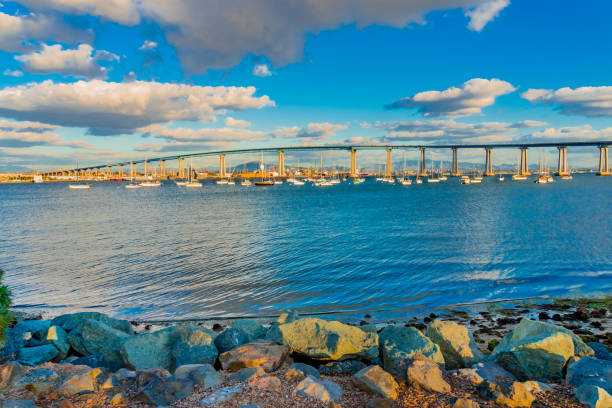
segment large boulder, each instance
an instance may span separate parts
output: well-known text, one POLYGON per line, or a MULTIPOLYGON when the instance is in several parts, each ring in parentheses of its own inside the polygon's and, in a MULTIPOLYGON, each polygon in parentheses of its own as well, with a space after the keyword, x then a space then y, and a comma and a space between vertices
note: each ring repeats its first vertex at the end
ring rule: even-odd
POLYGON ((477 392, 480 397, 493 402, 503 407, 516 408, 522 407, 529 408, 535 399, 533 395, 523 383, 517 382, 506 382, 494 383, 487 381, 483 381, 477 388, 477 392))
POLYGON ((95 368, 73 376, 67 380, 58 388, 58 392, 65 397, 71 397, 76 394, 88 391, 95 392, 97 387, 97 378, 102 374, 102 370, 99 368, 95 368))
POLYGON ((587 356, 581 358, 577 361, 569 365, 567 369, 567 375, 566 379, 567 383, 577 388, 583 385, 592 385, 600 387, 612 393, 612 361, 602 360, 587 356))
POLYGON ((267 338, 280 344, 288 345, 296 353, 318 360, 342 360, 354 358, 373 359, 378 356, 378 337, 376 333, 367 333, 357 327, 347 325, 337 321, 330 321, 314 318, 303 318, 289 323, 277 325, 268 333, 267 338))
POLYGON ((588 408, 608 408, 612 407, 612 396, 605 390, 603 388, 592 385, 585 385, 580 386, 575 393, 577 399, 588 408))
POLYGON ((149 383, 136 395, 136 399, 150 405, 162 406, 166 406, 186 397, 193 392, 195 385, 193 381, 189 379, 179 379, 174 376, 163 378, 157 378, 149 383))
POLYGON ((567 361, 571 358, 595 354, 593 350, 583 343, 581 339, 569 330, 551 324, 533 321, 528 319, 522 319, 520 323, 515 330, 504 337, 493 353, 499 364, 516 376, 520 380, 538 380, 559 379, 563 377, 563 370, 567 361))
POLYGON ((410 358, 419 353, 439 364, 444 364, 444 358, 440 350, 438 345, 434 343, 417 329, 413 327, 409 327, 389 325, 379 335, 380 347, 384 369, 398 379, 403 379, 403 370, 400 366, 404 359, 410 358))
POLYGON ((367 392, 391 399, 397 400, 399 387, 392 375, 383 370, 380 366, 374 365, 365 368, 356 373, 353 377, 353 381, 357 387, 367 392))
POLYGON ((57 348, 59 353, 55 358, 56 361, 60 361, 66 358, 70 349, 70 346, 67 333, 59 326, 50 326, 47 332, 46 337, 46 341, 51 344, 57 348))
POLYGON ((610 353, 606 347, 606 346, 601 343, 595 342, 590 342, 586 344, 593 349, 595 354, 594 355, 597 359, 604 360, 612 361, 612 353, 610 353))
POLYGON ((219 352, 222 353, 233 349, 249 342, 250 341, 249 337, 246 333, 241 330, 234 328, 229 328, 220 333, 214 340, 214 343, 219 352))
POLYGON ((25 347, 19 350, 17 357, 17 361, 22 364, 30 366, 36 366, 54 359, 58 356, 59 352, 57 348, 54 345, 49 344, 33 347, 25 347))
POLYGON ((186 364, 214 364, 217 358, 218 354, 217 348, 213 342, 214 338, 214 334, 207 329, 197 326, 180 326, 175 328, 172 334, 173 336, 172 350, 173 364, 176 367, 186 364))
POLYGON ((98 354, 102 354, 109 350, 115 349, 119 349, 123 341, 133 336, 123 331, 118 330, 100 321, 85 319, 81 319, 77 326, 71 330, 68 336, 68 341, 74 350, 83 355, 98 354))
POLYGON ((406 372, 405 376, 408 383, 419 389, 443 393, 447 393, 451 391, 451 386, 443 379, 442 371, 437 363, 426 357, 422 353, 418 353, 413 356, 414 357, 408 358, 404 361, 406 372))
POLYGON ((328 403, 332 401, 336 401, 340 399, 342 395, 342 390, 338 384, 328 380, 322 380, 309 376, 299 383, 298 383, 294 391, 294 394, 300 396, 307 396, 318 400, 324 403, 328 403))
POLYGON ((13 328, 14 332, 19 333, 23 336, 26 341, 26 345, 32 346, 36 346, 44 344, 46 336, 48 330, 51 325, 51 321, 39 320, 25 320, 17 323, 13 328))
POLYGON ((134 333, 133 327, 129 321, 115 319, 111 318, 104 314, 96 312, 80 312, 78 313, 66 314, 58 316, 51 321, 51 325, 56 325, 61 327, 68 332, 74 329, 85 319, 99 322, 130 335, 134 333))
POLYGON ((239 330, 248 335, 249 341, 252 341, 265 338, 267 331, 265 327, 256 321, 251 319, 239 319, 232 322, 232 328, 239 330))
POLYGON ((516 381, 516 378, 493 360, 485 360, 474 365, 470 368, 465 368, 452 371, 453 374, 466 379, 476 384, 479 384, 485 380, 492 382, 503 381, 516 381))
POLYGON ((131 336, 121 344, 120 350, 125 364, 129 369, 138 370, 161 367, 169 369, 172 365, 172 355, 171 350, 174 338, 173 334, 175 327, 170 327, 159 331, 131 336))
POLYGON ((230 399, 235 395, 240 393, 244 390, 242 385, 237 385, 233 386, 220 388, 211 393, 201 400, 200 399, 199 405, 204 406, 211 406, 219 404, 230 399))
POLYGON ((50 389, 54 388, 59 380, 58 374, 54 370, 40 368, 36 368, 28 371, 25 375, 15 378, 11 384, 10 388, 14 390, 19 391, 26 389, 30 391, 36 395, 47 391, 50 389))
POLYGON ((446 369, 450 370, 469 367, 485 358, 478 348, 468 328, 455 322, 449 321, 436 320, 427 327, 426 334, 433 342, 439 346, 444 358, 446 369))
POLYGON ((219 355, 219 360, 223 369, 229 371, 237 371, 243 368, 261 366, 267 372, 273 371, 280 367, 290 353, 290 347, 267 341, 258 341, 249 343, 219 355))
POLYGON ((93 368, 98 368, 96 367, 104 368, 112 372, 116 371, 124 367, 124 363, 120 351, 115 349, 107 350, 104 354, 94 354, 77 358, 71 360, 70 363, 74 365, 86 365, 93 368))
POLYGON ((182 380, 188 379, 194 382, 195 384, 207 389, 213 388, 219 385, 222 381, 212 365, 208 364, 189 364, 180 366, 175 370, 174 375, 177 379, 182 380))

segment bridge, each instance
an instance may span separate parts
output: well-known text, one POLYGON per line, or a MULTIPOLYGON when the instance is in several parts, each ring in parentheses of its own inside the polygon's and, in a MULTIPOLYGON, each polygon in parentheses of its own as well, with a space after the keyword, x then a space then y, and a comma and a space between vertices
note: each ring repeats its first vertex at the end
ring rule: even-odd
POLYGON ((219 177, 227 177, 225 160, 228 155, 255 153, 276 152, 278 156, 278 172, 280 177, 287 176, 284 161, 285 152, 306 151, 328 151, 341 150, 350 152, 350 177, 357 177, 356 155, 358 150, 385 150, 387 154, 385 176, 389 178, 392 174, 392 150, 418 150, 420 155, 418 175, 426 175, 426 150, 431 149, 450 149, 452 153, 452 164, 451 175, 459 176, 458 159, 458 150, 463 149, 483 149, 485 153, 485 176, 494 176, 492 153, 493 149, 505 149, 512 148, 520 150, 520 161, 518 171, 520 175, 530 175, 528 164, 528 148, 558 148, 558 164, 556 174, 561 176, 570 174, 567 164, 567 147, 595 147, 599 149, 599 169, 597 174, 603 176, 611 174, 608 158, 608 147, 612 145, 612 141, 577 141, 575 142, 514 143, 504 144, 470 144, 456 145, 452 144, 434 145, 411 145, 407 144, 393 145, 330 145, 271 147, 202 152, 166 156, 67 169, 60 169, 43 173, 46 176, 90 175, 94 173, 99 174, 101 170, 105 171, 106 176, 110 177, 113 168, 118 168, 118 177, 124 177, 124 166, 130 166, 130 177, 136 177, 136 164, 144 164, 144 175, 148 177, 151 163, 159 163, 159 177, 167 177, 165 165, 167 161, 178 160, 178 178, 186 178, 184 160, 189 158, 215 156, 219 156, 219 177))

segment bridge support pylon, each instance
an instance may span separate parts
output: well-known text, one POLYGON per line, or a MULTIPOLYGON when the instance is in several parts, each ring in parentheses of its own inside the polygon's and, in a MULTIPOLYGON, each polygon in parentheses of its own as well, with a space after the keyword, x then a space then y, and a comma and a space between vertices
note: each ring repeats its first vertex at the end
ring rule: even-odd
POLYGON ((285 170, 284 155, 284 151, 280 151, 279 149, 278 154, 278 171, 279 177, 284 177, 286 174, 285 170))
POLYGON ((226 176, 226 175, 225 154, 221 154, 219 157, 220 161, 218 174, 220 178, 225 178, 226 176))
POLYGON ((122 178, 124 177, 124 169, 123 165, 119 165, 118 167, 119 173, 119 177, 122 178))
POLYGON ((162 178, 166 178, 165 160, 161 160, 159 161, 160 171, 160 177, 162 178))
POLYGON ((184 158, 180 157, 178 159, 178 177, 181 179, 185 178, 184 171, 184 158))
POLYGON ((492 149, 490 148, 485 148, 485 154, 486 158, 485 163, 485 176, 493 176, 496 174, 493 172, 492 157, 492 149))
POLYGON ((351 152, 350 169, 350 178, 354 178, 358 177, 357 171, 356 160, 356 152, 358 152, 354 149, 351 149, 350 154, 351 152))
POLYGON ((425 157, 425 152, 426 148, 422 147, 418 149, 420 150, 419 170, 418 175, 419 176, 425 176, 427 175, 425 157))
POLYGON ((520 163, 519 174, 523 176, 529 176, 532 174, 529 172, 528 159, 528 148, 526 147, 521 147, 520 150, 521 154, 520 159, 520 163))
POLYGON ((144 161, 144 174, 145 178, 148 177, 149 173, 149 163, 148 161, 144 161))
POLYGON ((609 165, 608 156, 608 146, 606 145, 602 145, 604 146, 599 146, 600 155, 599 162, 599 170, 597 174, 597 175, 602 176, 607 176, 611 174, 609 165))
POLYGON ((452 163, 451 176, 458 177, 461 175, 458 168, 458 149, 456 148, 452 148, 452 163))
POLYGON ((134 179, 136 175, 135 165, 132 161, 132 163, 130 163, 130 178, 133 179, 134 179))
POLYGON ((392 177, 392 154, 391 150, 393 149, 388 148, 387 150, 386 148, 387 157, 386 155, 386 160, 385 177, 388 178, 392 177))
POLYGON ((567 162, 567 147, 563 146, 559 146, 558 149, 558 168, 556 174, 558 176, 565 176, 570 174, 568 169, 567 162))

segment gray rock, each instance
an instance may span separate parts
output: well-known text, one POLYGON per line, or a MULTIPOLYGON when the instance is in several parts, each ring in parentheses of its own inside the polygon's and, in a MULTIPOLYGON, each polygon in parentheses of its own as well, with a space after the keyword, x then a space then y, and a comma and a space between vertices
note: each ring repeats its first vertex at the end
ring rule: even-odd
POLYGON ((467 368, 451 371, 452 373, 465 378, 477 384, 478 384, 485 380, 492 382, 496 382, 500 380, 505 381, 516 381, 515 377, 494 361, 490 360, 486 360, 476 364, 470 368, 467 368))
POLYGON ((68 332, 74 329, 85 319, 99 322, 130 335, 134 334, 133 328, 130 322, 125 320, 120 320, 111 318, 101 313, 95 312, 79 312, 81 313, 65 314, 54 318, 51 322, 52 325, 58 325, 68 332))
POLYGON ((34 402, 30 400, 27 400, 23 399, 21 400, 10 400, 2 402, 1 408, 36 408, 36 406, 34 402))
POLYGON ((219 361, 224 370, 232 372, 237 371, 243 368, 250 367, 261 366, 267 372, 273 371, 280 367, 290 353, 290 347, 267 341, 256 341, 244 345, 224 353, 219 356, 219 361))
POLYGON ((229 381, 234 382, 246 382, 254 378, 259 377, 265 375, 265 371, 262 367, 259 366, 255 367, 250 367, 244 368, 230 375, 229 381))
POLYGON ((244 332, 235 328, 229 328, 220 333, 214 340, 214 344, 219 352, 220 353, 224 353, 249 342, 249 336, 244 332))
POLYGON ((190 395, 193 391, 195 386, 194 382, 189 379, 177 379, 174 375, 166 378, 156 378, 148 384, 136 395, 136 399, 145 403, 159 406, 162 405, 169 405, 190 395))
POLYGON ((384 371, 380 366, 375 365, 364 368, 353 376, 353 381, 358 388, 370 393, 376 394, 382 397, 394 400, 398 399, 398 393, 399 387, 392 375, 384 371))
POLYGON ((573 333, 565 328, 546 323, 533 321, 528 319, 522 319, 514 331, 505 336, 495 349, 493 355, 501 366, 512 373, 520 380, 536 380, 559 379, 563 377, 563 370, 569 358, 595 354, 593 350, 583 343, 581 339, 573 333))
POLYGON ((443 378, 441 369, 437 363, 431 360, 420 353, 412 355, 414 357, 405 359, 402 365, 405 364, 406 370, 406 378, 407 382, 420 389, 428 391, 432 391, 442 393, 447 393, 451 391, 451 387, 443 378))
POLYGON ((480 405, 476 402, 469 399, 463 398, 457 398, 454 402, 452 406, 452 408, 480 408, 480 405))
POLYGON ((591 357, 582 357, 576 362, 568 366, 566 379, 567 383, 577 388, 583 385, 592 385, 600 387, 612 393, 612 361, 605 360, 601 360, 591 357))
POLYGON ((19 363, 15 361, 11 361, 0 365, 0 390, 4 389, 10 385, 19 377, 25 372, 25 368, 19 363))
POLYGON ((343 360, 345 361, 331 362, 320 366, 319 369, 320 374, 327 375, 337 375, 354 374, 367 366, 365 364, 357 360, 343 360))
POLYGON ((266 328, 255 320, 247 319, 241 319, 237 320, 234 320, 232 324, 232 328, 240 330, 244 332, 249 337, 249 342, 252 341, 265 338, 267 332, 266 328))
POLYGON ((298 319, 299 315, 297 311, 292 309, 288 309, 280 315, 278 319, 277 318, 277 323, 282 324, 291 323, 298 319))
POLYGON ((68 379, 58 388, 58 392, 65 397, 72 397, 79 393, 88 392, 96 392, 97 379, 102 373, 101 368, 94 368, 73 376, 68 379))
POLYGON ((171 376, 170 372, 163 368, 159 367, 152 369, 146 369, 140 370, 136 372, 136 389, 140 391, 148 384, 152 381, 158 378, 167 378, 171 376))
POLYGON ((99 321, 86 319, 82 319, 79 323, 68 335, 68 340, 73 349, 82 355, 99 354, 103 354, 109 350, 114 349, 119 349, 122 343, 126 340, 133 337, 123 331, 116 329, 99 321))
POLYGON ((300 372, 303 374, 304 378, 309 375, 315 378, 319 378, 320 374, 318 370, 314 367, 303 363, 293 363, 289 368, 300 372))
POLYGON ((208 389, 213 388, 221 384, 222 380, 217 373, 212 365, 206 364, 190 364, 188 365, 183 365, 177 368, 174 375, 177 379, 188 379, 192 381, 197 385, 204 387, 204 389, 208 389))
POLYGON ((211 406, 228 400, 233 397, 233 395, 240 393, 244 390, 242 385, 235 385, 237 386, 226 387, 218 389, 213 392, 200 401, 199 404, 203 406, 211 406))
POLYGON ((23 333, 25 332, 18 331, 13 328, 5 329, 5 340, 3 344, 1 344, 0 351, 0 361, 6 360, 10 360, 15 359, 19 351, 25 346, 27 341, 32 337, 30 332, 23 333))
POLYGON ((501 382, 498 384, 485 381, 477 386, 477 394, 484 399, 494 402, 502 406, 513 407, 530 407, 535 398, 523 383, 517 382, 501 382))
POLYGON ((308 376, 295 387, 294 394, 300 396, 305 396, 314 398, 324 403, 328 403, 331 401, 338 401, 342 396, 342 391, 339 385, 331 381, 318 379, 308 376))
POLYGON ((595 354, 594 357, 601 360, 605 360, 612 361, 612 353, 609 352, 605 345, 602 344, 597 342, 589 342, 591 343, 587 343, 587 344, 590 348, 594 350, 595 354))
POLYGON ((439 364, 444 364, 444 358, 438 346, 425 336, 417 329, 413 327, 396 326, 390 325, 385 328, 379 335, 380 347, 384 369, 400 381, 404 379, 404 371, 400 366, 404 359, 410 358, 419 353, 439 364))
POLYGON ((11 389, 18 390, 28 389, 35 394, 38 394, 46 391, 56 386, 59 377, 54 370, 47 369, 32 369, 22 376, 18 377, 14 380, 11 389))
POLYGON ((120 352, 117 350, 110 350, 103 354, 95 354, 82 357, 76 358, 70 361, 71 364, 76 365, 86 365, 93 368, 99 367, 104 368, 110 371, 116 371, 123 367, 123 361, 120 352))
POLYGON ((158 367, 162 367, 167 369, 171 368, 173 360, 171 350, 174 340, 173 336, 174 326, 154 332, 131 336, 121 344, 121 354, 126 367, 135 370, 139 370, 158 367))
POLYGON ((367 333, 357 327, 347 325, 337 321, 329 321, 313 318, 306 318, 275 326, 267 335, 267 339, 290 346, 293 352, 306 356, 313 359, 326 361, 333 360, 342 360, 358 358, 373 359, 378 356, 378 336, 374 333, 367 333))
POLYGON ((38 346, 34 347, 25 347, 20 350, 17 355, 17 361, 22 364, 30 366, 36 366, 41 364, 52 360, 58 356, 59 352, 55 346, 49 344, 47 345, 38 346))
POLYGON ((68 339, 67 333, 59 326, 50 326, 48 330, 45 338, 48 343, 53 345, 58 349, 59 353, 55 358, 55 361, 60 361, 66 358, 70 349, 70 345, 68 339))
POLYGON ((175 328, 172 334, 173 338, 172 347, 173 366, 177 367, 186 364, 214 364, 218 355, 218 350, 214 343, 214 333, 202 327, 196 326, 180 326, 175 328))
POLYGON ((51 324, 51 321, 37 320, 27 320, 16 323, 13 328, 15 332, 24 333, 30 333, 31 338, 38 341, 31 344, 32 345, 39 345, 43 344, 47 334, 47 332, 51 324))
POLYGON ((483 359, 484 355, 480 352, 468 328, 455 322, 449 321, 435 320, 427 328, 426 334, 433 342, 439 346, 444 358, 446 369, 450 370, 469 367, 483 359))
POLYGON ((607 391, 600 387, 585 384, 581 386, 576 390, 575 394, 577 399, 588 408, 608 408, 612 407, 612 397, 607 391))

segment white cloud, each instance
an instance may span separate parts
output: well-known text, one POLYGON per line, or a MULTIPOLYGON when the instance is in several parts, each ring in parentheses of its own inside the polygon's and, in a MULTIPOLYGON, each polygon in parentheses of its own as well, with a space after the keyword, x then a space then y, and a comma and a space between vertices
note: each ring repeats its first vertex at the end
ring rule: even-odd
POLYGON ((158 45, 158 43, 154 41, 146 40, 145 40, 141 47, 140 46, 139 50, 145 50, 143 51, 155 49, 158 45))
POLYGON ((99 51, 94 53, 93 48, 87 44, 81 44, 75 49, 69 49, 63 50, 60 44, 53 45, 43 45, 41 50, 33 53, 15 56, 15 59, 24 63, 24 69, 31 73, 57 73, 63 75, 69 75, 84 78, 107 78, 107 68, 100 66, 97 61, 102 60, 110 61, 120 59, 115 55, 106 51, 99 51))
POLYGON ((418 93, 411 97, 404 98, 395 102, 385 107, 389 109, 410 108, 415 108, 426 117, 437 117, 442 116, 451 117, 468 116, 482 113, 482 109, 494 104, 496 97, 513 92, 515 89, 511 84, 505 81, 497 79, 486 79, 476 78, 465 82, 461 87, 452 87, 442 91, 427 91, 418 93))
POLYGON ((235 142, 212 141, 198 142, 182 142, 174 141, 161 144, 144 144, 136 147, 135 150, 143 152, 174 152, 197 151, 224 150, 228 150, 235 146, 235 142))
POLYGON ((145 136, 159 138, 171 141, 196 141, 200 142, 207 141, 260 141, 266 139, 266 133, 262 131, 255 131, 246 129, 226 128, 200 128, 196 129, 186 128, 170 128, 160 125, 155 124, 140 128, 137 130, 142 132, 145 136))
POLYGON ((500 12, 510 4, 510 0, 489 0, 466 12, 466 16, 470 18, 468 26, 471 30, 480 31, 491 21, 498 16, 500 12))
POLYGON ((210 121, 218 114, 249 109, 259 109, 269 106, 274 106, 274 102, 267 96, 255 97, 255 87, 215 87, 138 81, 118 83, 97 80, 68 83, 56 83, 47 81, 0 89, 0 116, 20 120, 30 120, 70 127, 87 127, 92 134, 103 135, 131 133, 134 129, 156 123, 168 122, 173 120, 196 121, 210 121))
POLYGON ((59 128, 59 126, 56 126, 38 122, 32 122, 28 121, 18 122, 8 121, 0 119, 0 130, 5 131, 12 131, 21 132, 19 131, 28 132, 45 132, 59 128))
POLYGON ((223 0, 198 1, 194 0, 114 0, 110 1, 86 0, 21 0, 25 5, 34 10, 53 10, 77 14, 90 14, 128 25, 136 24, 143 18, 155 21, 165 32, 167 40, 174 46, 184 68, 190 73, 203 73, 209 68, 224 68, 235 66, 249 54, 266 57, 274 66, 283 66, 302 59, 307 33, 317 34, 324 30, 334 29, 344 24, 355 24, 359 28, 375 24, 402 28, 411 23, 422 23, 424 15, 433 10, 460 8, 474 8, 471 24, 485 20, 487 12, 482 6, 488 3, 494 15, 498 10, 491 0, 412 0, 408 1, 392 0, 375 1, 367 0, 287 0, 283 1, 223 0))
POLYGON ((93 148, 87 143, 79 141, 75 141, 69 142, 62 139, 56 133, 50 133, 51 130, 57 129, 57 126, 36 122, 13 122, 0 119, 0 147, 7 147, 11 148, 41 146, 62 146, 74 148, 93 148))
POLYGON ((271 133, 274 137, 281 138, 297 138, 303 140, 320 140, 335 136, 337 131, 344 130, 348 128, 346 125, 340 124, 334 124, 326 122, 320 123, 309 123, 306 127, 302 128, 295 126, 278 129, 271 133))
POLYGON ((272 74, 267 64, 256 64, 253 69, 252 74, 256 76, 262 77, 271 76, 272 74))
POLYGON ((612 116, 612 86, 601 86, 599 87, 581 87, 573 89, 567 87, 556 90, 542 89, 530 89, 521 94, 521 97, 528 100, 533 104, 557 105, 561 113, 568 115, 579 115, 592 117, 605 116, 612 116))
POLYGON ((12 70, 6 69, 3 73, 3 75, 8 76, 17 77, 21 77, 23 76, 23 72, 19 70, 12 70))
POLYGON ((251 123, 245 120, 243 120, 235 119, 229 116, 225 118, 225 122, 226 126, 233 127, 247 127, 251 125, 251 123))
POLYGON ((590 125, 586 125, 555 128, 547 128, 538 132, 534 132, 531 136, 531 140, 535 142, 540 141, 547 141, 551 140, 556 141, 585 141, 589 140, 600 141, 612 140, 612 127, 601 129, 593 129, 590 125))

